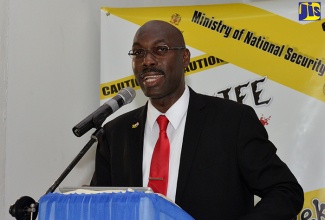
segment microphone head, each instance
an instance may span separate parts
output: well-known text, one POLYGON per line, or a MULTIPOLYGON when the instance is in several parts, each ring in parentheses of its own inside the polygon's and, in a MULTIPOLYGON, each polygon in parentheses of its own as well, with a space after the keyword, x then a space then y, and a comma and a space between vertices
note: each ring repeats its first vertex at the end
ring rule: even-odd
POLYGON ((127 88, 123 88, 119 91, 118 95, 124 100, 124 104, 128 104, 132 102, 136 95, 136 93, 134 89, 130 87, 125 87, 127 88))

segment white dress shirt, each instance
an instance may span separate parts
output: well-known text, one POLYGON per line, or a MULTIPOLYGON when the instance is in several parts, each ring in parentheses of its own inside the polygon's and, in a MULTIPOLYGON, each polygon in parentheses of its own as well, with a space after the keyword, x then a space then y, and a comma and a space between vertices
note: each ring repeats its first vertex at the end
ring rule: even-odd
POLYGON ((164 115, 168 118, 169 122, 167 129, 167 134, 169 139, 170 145, 169 175, 168 185, 167 192, 167 197, 173 201, 175 201, 177 183, 180 160, 181 151, 183 142, 183 138, 186 118, 190 95, 188 86, 186 86, 183 94, 168 110, 165 114, 161 113, 152 105, 150 101, 148 103, 147 119, 146 122, 144 135, 143 158, 143 186, 147 188, 150 169, 151 159, 153 151, 159 135, 159 126, 156 121, 157 117, 160 115, 164 115))

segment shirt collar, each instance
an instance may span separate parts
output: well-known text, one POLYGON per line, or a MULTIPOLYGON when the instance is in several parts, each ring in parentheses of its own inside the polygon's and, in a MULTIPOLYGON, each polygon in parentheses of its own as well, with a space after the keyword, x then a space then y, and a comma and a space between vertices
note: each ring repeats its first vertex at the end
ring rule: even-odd
POLYGON ((166 115, 166 116, 173 127, 175 129, 177 129, 182 119, 186 113, 188 108, 189 101, 189 97, 190 95, 188 86, 186 85, 183 93, 181 97, 168 109, 166 113, 162 113, 160 112, 152 105, 150 100, 149 99, 148 106, 147 117, 147 121, 149 125, 151 130, 152 130, 153 127, 156 120, 159 115, 166 115))

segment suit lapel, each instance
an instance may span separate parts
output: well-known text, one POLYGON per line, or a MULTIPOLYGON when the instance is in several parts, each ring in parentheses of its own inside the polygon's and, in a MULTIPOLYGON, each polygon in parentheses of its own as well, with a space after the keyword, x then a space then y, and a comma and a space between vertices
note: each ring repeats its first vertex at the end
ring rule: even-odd
POLYGON ((142 107, 141 107, 132 120, 130 126, 131 130, 130 131, 131 138, 129 139, 135 141, 128 146, 129 151, 128 155, 129 154, 126 158, 128 158, 130 164, 126 167, 130 167, 130 184, 134 186, 137 186, 142 187, 143 183, 142 176, 142 168, 143 152, 144 130, 146 121, 147 109, 147 105, 146 105, 142 107))
POLYGON ((176 203, 179 203, 181 201, 182 195, 186 186, 190 170, 191 170, 192 162, 194 159, 195 153, 198 146, 201 134, 202 129, 206 118, 205 114, 199 113, 204 109, 205 105, 204 101, 202 101, 197 93, 190 89, 190 98, 185 127, 181 156, 180 163, 178 178, 176 194, 176 203))

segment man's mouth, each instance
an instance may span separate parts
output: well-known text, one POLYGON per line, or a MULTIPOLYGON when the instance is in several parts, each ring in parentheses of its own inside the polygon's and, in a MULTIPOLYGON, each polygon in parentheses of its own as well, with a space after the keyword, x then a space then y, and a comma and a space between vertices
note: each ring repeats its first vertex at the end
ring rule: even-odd
POLYGON ((143 78, 143 82, 144 86, 146 86, 148 88, 153 87, 159 84, 164 76, 165 75, 147 75, 149 76, 144 76, 143 78))
POLYGON ((164 75, 153 75, 151 76, 146 76, 144 77, 144 81, 150 83, 156 81, 157 79, 162 77, 164 75))
POLYGON ((157 85, 161 81, 165 74, 164 73, 162 70, 155 68, 147 68, 142 71, 141 75, 143 82, 143 84, 147 87, 153 87, 157 85))

